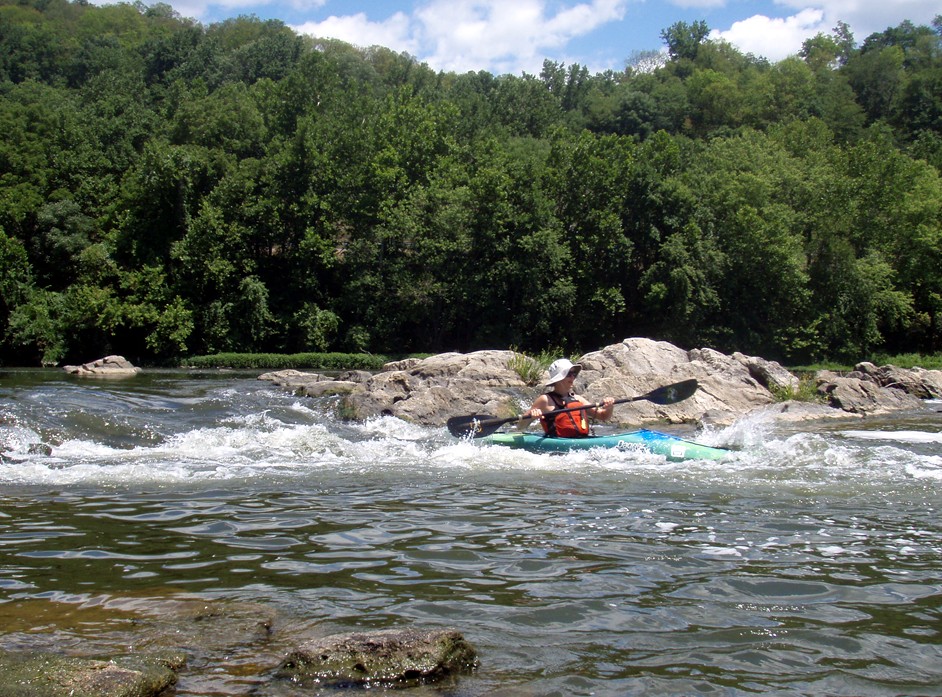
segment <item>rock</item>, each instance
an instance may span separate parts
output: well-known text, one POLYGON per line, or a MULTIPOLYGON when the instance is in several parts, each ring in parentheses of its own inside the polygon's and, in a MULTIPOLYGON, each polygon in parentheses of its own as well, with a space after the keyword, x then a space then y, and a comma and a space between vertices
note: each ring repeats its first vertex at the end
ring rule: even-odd
POLYGON ((476 651, 458 631, 450 629, 429 630, 413 629, 403 629, 339 634, 307 642, 289 654, 279 667, 276 676, 304 685, 335 687, 363 687, 384 686, 402 688, 441 681, 473 670, 477 664, 476 651))
MULTIPOLYGON (((619 427, 635 427, 650 424, 710 423, 717 426, 730 425, 745 414, 777 403, 781 396, 794 392, 800 380, 776 362, 737 353, 726 355, 709 347, 686 351, 669 343, 642 338, 630 338, 580 357, 583 367, 574 389, 594 403, 608 396, 619 398, 646 394, 658 387, 696 377, 700 388, 691 398, 672 405, 659 405, 643 400, 617 406, 610 424, 619 427)), ((509 418, 525 410, 544 387, 529 387, 511 367, 513 351, 490 350, 465 354, 451 353, 390 363, 376 375, 345 375, 335 379, 290 370, 262 377, 309 395, 342 394, 339 409, 342 417, 361 420, 385 414, 428 426, 442 426, 452 415, 485 414, 495 418, 509 418)), ((942 371, 906 370, 860 363, 855 372, 856 382, 837 382, 854 378, 821 373, 816 382, 831 385, 819 388, 823 400, 842 414, 868 414, 914 408, 927 396, 942 396, 942 371), (869 383, 873 389, 861 387, 858 382, 869 383)), ((826 415, 823 410, 803 410, 799 418, 793 406, 779 411, 782 419, 809 418, 815 412, 826 415)))
POLYGON ((890 364, 878 367, 868 362, 863 362, 856 365, 853 373, 846 377, 861 375, 863 379, 869 380, 883 387, 901 390, 920 399, 926 399, 942 397, 942 371, 930 371, 919 368, 909 369, 902 369, 890 364))
POLYGON ((902 410, 919 410, 923 405, 919 398, 899 389, 885 388, 870 379, 861 379, 849 377, 834 377, 833 374, 823 373, 818 376, 818 392, 826 397, 830 405, 845 412, 872 415, 884 414, 902 410))
POLYGON ((503 350, 491 350, 466 354, 454 353, 441 354, 421 360, 407 362, 408 369, 401 369, 402 362, 388 365, 344 398, 342 408, 347 417, 362 419, 385 414, 428 425, 442 425, 448 417, 456 414, 481 412, 508 417, 520 410, 520 396, 526 385, 509 366, 514 352, 503 350))
POLYGON ((149 610, 157 615, 155 619, 138 621, 140 636, 134 648, 184 650, 199 657, 227 653, 232 646, 244 646, 267 643, 270 639, 275 616, 271 608, 259 603, 227 601, 202 601, 197 600, 158 604, 149 610))
POLYGON ((764 416, 769 416, 777 423, 798 423, 812 421, 842 419, 863 419, 864 413, 852 413, 841 410, 824 403, 804 402, 789 400, 756 409, 750 415, 762 420, 764 416))
POLYGON ((7 697, 155 697, 176 683, 176 671, 183 665, 177 661, 159 657, 119 657, 108 659, 83 658, 38 652, 12 652, 0 651, 0 674, 2 681, 0 692, 7 697))
POLYGON ((317 397, 348 394, 356 389, 358 385, 363 383, 371 378, 372 374, 366 371, 348 371, 336 377, 331 377, 316 373, 307 373, 292 369, 261 374, 257 379, 270 381, 276 385, 288 388, 300 396, 317 397))
POLYGON ((653 423, 697 423, 704 413, 710 412, 711 422, 718 425, 732 423, 741 414, 774 401, 772 394, 752 377, 744 363, 711 349, 697 349, 687 352, 671 344, 642 338, 630 338, 596 352, 588 353, 579 360, 585 366, 576 383, 576 390, 591 401, 599 401, 606 396, 642 395, 664 385, 691 378, 698 379, 699 389, 691 398, 672 405, 656 405, 647 401, 639 401, 616 407, 611 424, 630 427, 653 423))
POLYGON ((750 375, 764 387, 774 393, 778 392, 791 393, 799 387, 799 379, 775 361, 770 361, 756 357, 746 356, 738 352, 734 352, 731 357, 746 367, 750 375))
POLYGON ((122 356, 112 355, 79 366, 67 365, 63 369, 70 374, 85 377, 92 376, 115 377, 122 377, 133 376, 140 372, 140 368, 134 366, 122 356))

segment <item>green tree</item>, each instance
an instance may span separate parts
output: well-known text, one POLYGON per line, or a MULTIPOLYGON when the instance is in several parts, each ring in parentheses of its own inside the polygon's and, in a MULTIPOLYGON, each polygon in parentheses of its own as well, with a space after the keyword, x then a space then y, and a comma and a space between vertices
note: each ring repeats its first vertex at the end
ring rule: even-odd
POLYGON ((710 31, 706 22, 701 19, 690 24, 683 22, 677 22, 661 32, 661 38, 667 48, 669 56, 674 60, 687 60, 692 61, 696 59, 701 45, 706 41, 710 31))

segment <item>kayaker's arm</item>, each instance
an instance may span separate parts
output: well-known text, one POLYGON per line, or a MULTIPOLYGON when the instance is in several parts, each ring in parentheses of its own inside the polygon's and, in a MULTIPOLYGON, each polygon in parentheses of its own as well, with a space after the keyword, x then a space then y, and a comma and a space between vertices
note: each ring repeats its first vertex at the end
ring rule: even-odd
POLYGON ((524 412, 516 423, 518 430, 526 430, 534 420, 541 418, 548 406, 547 404, 548 400, 545 396, 541 395, 534 402, 530 409, 524 412))

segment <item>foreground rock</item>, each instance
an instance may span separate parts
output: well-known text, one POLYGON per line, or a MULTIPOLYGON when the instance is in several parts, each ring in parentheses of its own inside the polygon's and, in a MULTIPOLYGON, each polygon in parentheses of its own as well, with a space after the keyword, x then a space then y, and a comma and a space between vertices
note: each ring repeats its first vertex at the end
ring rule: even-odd
MULTIPOLYGON (((61 655, 61 643, 51 636, 48 644, 29 651, 0 651, 0 697, 135 697, 168 696, 167 688, 186 679, 186 665, 203 666, 216 663, 235 653, 245 653, 249 646, 263 656, 268 650, 276 611, 261 603, 166 599, 154 601, 136 601, 133 619, 134 634, 128 636, 122 647, 127 655, 111 656, 106 649, 94 648, 95 639, 76 643, 70 634, 64 645, 71 654, 85 649, 85 656, 61 655)), ((36 611, 46 615, 40 606, 49 601, 35 601, 36 611)), ((269 674, 276 667, 273 661, 264 670, 269 674)))
MULTIPOLYGON (((583 367, 574 390, 595 402, 609 395, 618 398, 645 394, 658 387, 696 377, 700 387, 693 397, 673 405, 656 405, 645 400, 617 406, 611 424, 627 428, 651 424, 730 424, 743 415, 781 402, 781 396, 795 392, 800 380, 776 362, 737 353, 726 355, 708 348, 686 351, 669 343, 640 338, 631 338, 580 357, 583 367)), ((442 426, 451 416, 476 413, 508 419, 524 410, 545 387, 526 384, 511 366, 516 354, 510 351, 491 350, 466 354, 452 353, 388 364, 379 374, 349 373, 337 379, 315 374, 284 371, 260 377, 309 396, 339 395, 341 416, 361 420, 380 415, 390 415, 427 426, 442 426)), ((921 408, 924 397, 942 396, 942 371, 903 370, 887 367, 879 369, 862 363, 850 377, 824 373, 816 376, 820 400, 832 409, 782 408, 767 411, 790 420, 817 419, 828 416, 855 417, 921 408)))
MULTIPOLYGON (((260 603, 191 599, 133 600, 130 617, 121 611, 123 623, 134 629, 121 639, 121 655, 111 656, 112 640, 86 636, 77 642, 73 630, 48 635, 31 650, 0 650, 0 697, 170 697, 174 684, 181 693, 200 694, 207 666, 221 666, 233 659, 233 670, 256 686, 253 695, 283 694, 289 680, 302 688, 348 687, 397 688, 430 685, 454 687, 460 676, 477 667, 476 651, 455 629, 404 629, 338 634, 310 642, 308 630, 295 637, 283 634, 275 637, 276 609, 260 603), (73 655, 84 650, 85 656, 73 655)), ((35 610, 48 622, 44 601, 36 601, 35 610)), ((298 630, 304 624, 288 623, 287 631, 298 630)))
POLYGON ((0 692, 6 697, 155 697, 177 682, 176 672, 183 664, 174 658, 142 657, 122 657, 102 660, 64 656, 48 653, 12 653, 0 651, 0 675, 3 681, 0 692))
POLYGON ((278 669, 277 676, 304 685, 336 687, 374 687, 383 686, 401 688, 439 682, 473 670, 477 663, 476 650, 455 630, 430 630, 406 629, 338 634, 305 643, 287 657, 278 669))
POLYGON ((124 377, 136 375, 141 369, 133 365, 122 356, 112 355, 79 366, 69 365, 62 367, 69 374, 85 377, 93 376, 98 377, 124 377))

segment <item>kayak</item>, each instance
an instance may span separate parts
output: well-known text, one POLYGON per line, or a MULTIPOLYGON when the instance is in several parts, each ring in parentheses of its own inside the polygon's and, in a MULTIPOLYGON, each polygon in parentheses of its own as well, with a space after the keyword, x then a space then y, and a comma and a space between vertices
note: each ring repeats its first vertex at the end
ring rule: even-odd
POLYGON ((548 437, 537 433, 495 433, 479 439, 480 442, 537 452, 564 452, 595 448, 642 449, 655 454, 664 456, 671 461, 677 461, 697 459, 704 460, 718 460, 729 456, 731 452, 727 449, 709 446, 652 430, 643 429, 635 431, 618 434, 577 438, 548 437))

